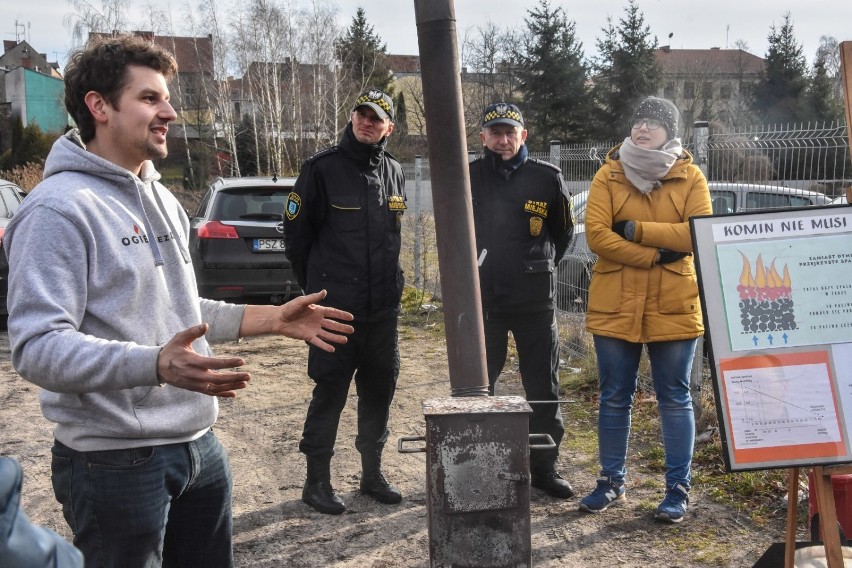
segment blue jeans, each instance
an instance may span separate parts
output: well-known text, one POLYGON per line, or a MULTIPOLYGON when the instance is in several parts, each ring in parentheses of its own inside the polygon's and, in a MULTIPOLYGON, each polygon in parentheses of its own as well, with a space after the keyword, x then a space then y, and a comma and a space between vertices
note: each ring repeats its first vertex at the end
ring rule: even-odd
POLYGON ((63 514, 74 535, 74 543, 84 554, 87 568, 222 567, 233 567, 231 498, 232 494, 232 476, 225 451, 211 431, 193 442, 122 450, 78 452, 56 441, 52 450, 52 483, 57 500, 62 504, 63 514))
MULTIPOLYGON (((691 473, 690 469, 694 443, 694 418, 689 379, 697 339, 653 342, 647 344, 654 388, 661 419, 663 443, 665 451, 665 477, 667 488, 678 482, 690 488, 691 473)), ((594 342, 598 364, 600 387, 600 407, 598 423, 599 450, 602 476, 610 477, 617 483, 623 482, 626 472, 625 466, 631 422, 631 412, 638 379, 638 371, 643 344, 595 335, 594 342)))

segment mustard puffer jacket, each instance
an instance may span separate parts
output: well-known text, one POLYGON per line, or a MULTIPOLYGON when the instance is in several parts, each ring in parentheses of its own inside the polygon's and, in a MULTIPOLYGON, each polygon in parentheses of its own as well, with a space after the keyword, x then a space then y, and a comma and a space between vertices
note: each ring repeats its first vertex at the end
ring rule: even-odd
POLYGON ((688 339, 702 336, 704 329, 693 254, 667 264, 654 264, 658 249, 693 253, 689 223, 690 217, 712 213, 711 201, 706 180, 700 169, 692 163, 692 156, 685 151, 662 180, 661 186, 644 195, 629 182, 618 158, 618 146, 608 153, 606 160, 593 179, 587 201, 585 227, 589 248, 599 256, 591 278, 586 326, 590 333, 640 343, 688 339), (613 225, 622 220, 636 222, 634 242, 627 241, 612 230, 613 225))

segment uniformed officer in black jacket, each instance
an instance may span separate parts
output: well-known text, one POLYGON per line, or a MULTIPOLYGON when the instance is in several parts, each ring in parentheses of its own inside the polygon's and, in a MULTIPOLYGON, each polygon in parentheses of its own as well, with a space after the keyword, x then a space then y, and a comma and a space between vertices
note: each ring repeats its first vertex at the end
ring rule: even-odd
POLYGON ((305 162, 294 188, 288 198, 285 213, 285 248, 298 282, 305 292, 327 289, 326 303, 355 314, 354 330, 346 344, 337 345, 334 354, 309 346, 308 373, 315 384, 299 448, 307 456, 307 475, 302 499, 321 513, 339 514, 345 511, 345 503, 335 494, 330 481, 330 466, 340 417, 354 375, 358 398, 356 447, 362 458, 361 492, 383 503, 400 503, 401 492, 387 481, 381 470, 381 454, 389 433, 387 425, 399 371, 397 320, 404 281, 399 261, 401 241, 401 219, 405 209, 404 176, 400 165, 385 149, 387 138, 393 131, 394 106, 391 97, 379 89, 370 89, 361 94, 354 104, 350 120, 338 145, 319 152, 305 162))
MULTIPOLYGON (((515 104, 495 103, 484 110, 480 138, 485 147, 484 156, 469 163, 484 323, 488 377, 492 396, 507 355, 508 331, 512 332, 517 348, 521 378, 528 401, 556 401, 558 397, 559 338, 555 315, 556 268, 573 237, 573 221, 569 197, 559 169, 547 162, 529 158, 522 114, 515 104)), ((531 484, 555 497, 568 498, 574 494, 570 484, 560 476, 556 468, 558 448, 565 431, 558 403, 531 404, 530 433, 549 433, 557 447, 550 450, 532 450, 530 456, 531 484)))

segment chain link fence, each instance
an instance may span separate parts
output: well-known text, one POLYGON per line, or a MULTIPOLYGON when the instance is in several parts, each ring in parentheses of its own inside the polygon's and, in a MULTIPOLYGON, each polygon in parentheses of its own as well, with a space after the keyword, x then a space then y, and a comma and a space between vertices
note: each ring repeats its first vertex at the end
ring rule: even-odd
MULTIPOLYGON (((684 142, 684 147, 692 153, 696 162, 704 171, 709 181, 721 181, 742 184, 765 184, 819 192, 831 197, 840 196, 852 182, 852 174, 846 124, 820 123, 797 125, 758 126, 735 131, 711 131, 707 128, 695 128, 696 138, 684 142)), ((563 357, 584 359, 591 349, 591 340, 584 328, 588 288, 596 256, 588 250, 584 228, 585 196, 594 175, 615 143, 602 141, 587 144, 563 145, 554 141, 547 152, 531 153, 531 157, 551 162, 560 168, 572 198, 575 214, 575 237, 557 272, 557 312, 562 340, 563 357)), ((406 217, 406 235, 403 263, 410 272, 407 280, 434 297, 441 297, 428 160, 423 159, 404 164, 409 211, 406 217)), ((706 365, 697 365, 692 377, 696 388, 708 375, 706 365)), ((644 371, 639 387, 650 389, 650 379, 644 371)))

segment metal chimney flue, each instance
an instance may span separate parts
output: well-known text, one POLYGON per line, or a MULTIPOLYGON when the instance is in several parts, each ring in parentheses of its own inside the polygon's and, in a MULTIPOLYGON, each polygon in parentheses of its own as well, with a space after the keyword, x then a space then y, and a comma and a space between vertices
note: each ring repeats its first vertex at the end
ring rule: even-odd
POLYGON ((488 386, 476 254, 459 63, 453 5, 451 0, 414 0, 421 64, 421 72, 436 232, 447 343, 451 394, 455 396, 488 396, 488 386))
POLYGON ((415 0, 432 190, 448 356, 451 397, 423 401, 427 436, 400 438, 400 452, 426 452, 430 565, 434 568, 521 568, 531 566, 531 543, 529 506, 529 406, 521 397, 493 397, 489 395, 468 160, 453 0, 415 0), (425 448, 403 449, 404 441, 425 441, 425 448))

